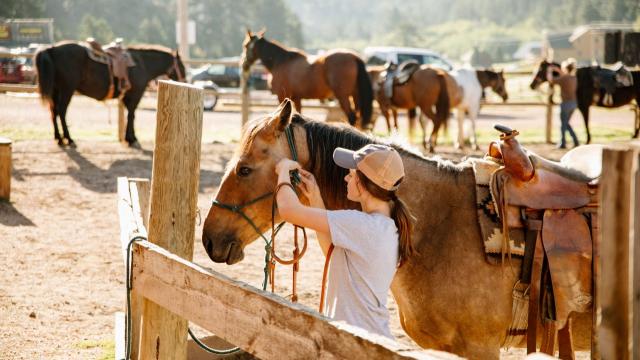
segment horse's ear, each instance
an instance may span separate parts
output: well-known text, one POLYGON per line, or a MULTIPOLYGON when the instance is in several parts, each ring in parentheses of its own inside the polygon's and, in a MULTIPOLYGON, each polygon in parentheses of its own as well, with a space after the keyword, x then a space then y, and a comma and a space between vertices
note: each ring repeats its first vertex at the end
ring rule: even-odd
POLYGON ((250 29, 247 27, 246 32, 247 30, 247 37, 250 38, 253 36, 253 35, 250 29))
POLYGON ((293 113, 293 106, 292 102, 289 98, 285 98, 283 102, 279 106, 273 114, 270 124, 274 131, 278 131, 282 132, 290 124, 293 113))
POLYGON ((266 31, 266 29, 264 26, 256 35, 260 38, 262 38, 264 35, 266 31))

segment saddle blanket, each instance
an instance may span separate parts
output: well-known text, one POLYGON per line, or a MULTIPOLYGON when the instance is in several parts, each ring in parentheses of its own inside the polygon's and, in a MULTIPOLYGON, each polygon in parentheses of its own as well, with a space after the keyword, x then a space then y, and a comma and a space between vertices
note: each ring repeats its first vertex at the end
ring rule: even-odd
MULTIPOLYGON (((501 221, 498 215, 497 206, 490 190, 490 183, 493 173, 503 165, 496 160, 494 160, 488 156, 482 159, 476 158, 466 160, 472 163, 475 178, 476 188, 476 200, 477 216, 480 227, 487 261, 492 264, 497 265, 502 263, 503 255, 502 253, 504 240, 501 221)), ((524 231, 519 229, 510 229, 509 235, 510 241, 510 255, 521 258, 524 256, 525 244, 525 238, 524 231)))

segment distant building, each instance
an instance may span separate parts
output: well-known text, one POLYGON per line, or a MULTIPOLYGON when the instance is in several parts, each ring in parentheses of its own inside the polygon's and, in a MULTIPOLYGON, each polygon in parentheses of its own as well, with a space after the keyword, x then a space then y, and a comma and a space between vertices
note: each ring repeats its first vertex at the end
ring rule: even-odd
POLYGON ((4 20, 0 20, 0 47, 12 48, 21 47, 28 47, 31 43, 44 44, 50 44, 54 42, 53 27, 53 19, 8 19, 4 20))
POLYGON ((597 62, 601 64, 605 64, 605 37, 607 33, 619 31, 626 32, 633 31, 633 24, 616 23, 594 23, 587 25, 579 26, 571 31, 549 32, 544 35, 541 54, 543 58, 549 58, 555 61, 560 61, 572 57, 577 60, 579 65, 588 65, 593 62, 597 62))

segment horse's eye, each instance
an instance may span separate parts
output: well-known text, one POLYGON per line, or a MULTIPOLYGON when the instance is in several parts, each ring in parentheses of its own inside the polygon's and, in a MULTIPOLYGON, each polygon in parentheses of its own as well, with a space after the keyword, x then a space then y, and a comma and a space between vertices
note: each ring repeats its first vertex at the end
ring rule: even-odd
POLYGON ((238 173, 239 176, 244 177, 248 176, 252 171, 252 169, 248 167, 244 166, 243 166, 239 168, 238 173))

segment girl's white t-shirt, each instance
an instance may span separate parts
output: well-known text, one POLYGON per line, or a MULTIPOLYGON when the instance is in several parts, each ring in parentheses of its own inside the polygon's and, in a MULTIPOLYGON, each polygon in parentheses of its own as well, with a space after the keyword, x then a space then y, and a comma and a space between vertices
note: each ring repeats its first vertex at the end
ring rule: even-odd
POLYGON ((382 214, 370 214, 355 210, 327 211, 328 222, 334 248, 329 267, 324 315, 365 329, 372 332, 392 338, 389 326, 389 315, 386 305, 388 293, 398 264, 398 232, 394 220, 382 214))

